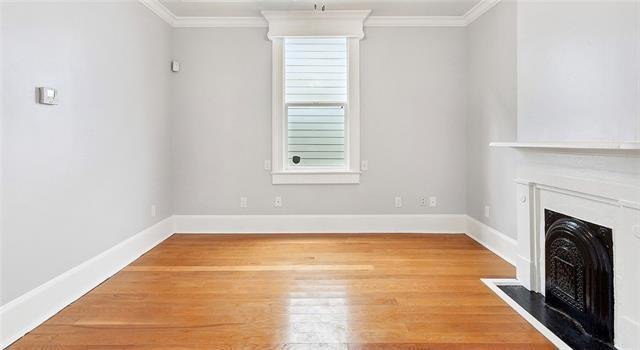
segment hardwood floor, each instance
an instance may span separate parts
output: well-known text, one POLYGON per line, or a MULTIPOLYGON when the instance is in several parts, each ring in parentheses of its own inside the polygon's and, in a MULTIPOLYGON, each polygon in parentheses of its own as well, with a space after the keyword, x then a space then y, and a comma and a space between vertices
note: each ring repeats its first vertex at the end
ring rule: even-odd
POLYGON ((14 344, 11 349, 358 349, 547 349, 554 348, 546 339, 480 282, 483 277, 508 278, 514 276, 514 268, 469 238, 463 235, 371 234, 336 235, 306 235, 174 235, 14 344))

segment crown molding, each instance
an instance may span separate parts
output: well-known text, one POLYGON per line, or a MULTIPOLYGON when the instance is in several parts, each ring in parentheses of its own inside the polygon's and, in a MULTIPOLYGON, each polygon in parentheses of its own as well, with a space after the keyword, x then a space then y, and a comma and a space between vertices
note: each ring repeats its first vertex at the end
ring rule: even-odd
POLYGON ((246 27, 250 28, 253 27, 268 27, 268 22, 262 17, 176 17, 175 28, 213 28, 246 27))
POLYGON ((466 26, 466 22, 462 16, 372 16, 364 23, 365 27, 462 27, 466 26))
POLYGON ((285 10, 283 11, 261 11, 261 13, 268 21, 277 20, 323 20, 327 19, 332 20, 351 20, 364 21, 370 14, 372 10, 338 10, 316 11, 308 10, 310 11, 293 11, 285 10))
MULTIPOLYGON (((326 18, 331 17, 330 12, 349 13, 354 16, 364 16, 365 19, 364 27, 464 27, 469 25, 500 2, 502 0, 482 0, 462 16, 372 16, 366 17, 367 11, 330 11, 319 13, 326 18)), ((268 27, 268 21, 263 17, 210 17, 188 16, 176 16, 158 0, 138 0, 171 26, 177 28, 203 28, 246 27, 268 27)), ((284 16, 283 11, 263 11, 263 15, 275 18, 284 16)), ((289 17, 295 13, 309 12, 311 11, 287 11, 289 17)))
POLYGON ((469 25, 500 2, 502 0, 482 0, 479 2, 462 16, 467 27, 469 25))
POLYGON ((141 3, 149 9, 168 24, 173 27, 176 27, 177 21, 177 17, 165 6, 158 0, 139 0, 140 4, 141 3))

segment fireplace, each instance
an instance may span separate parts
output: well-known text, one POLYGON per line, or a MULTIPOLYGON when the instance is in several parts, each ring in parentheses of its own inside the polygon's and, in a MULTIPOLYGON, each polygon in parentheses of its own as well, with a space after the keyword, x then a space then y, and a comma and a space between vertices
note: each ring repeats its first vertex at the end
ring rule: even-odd
POLYGON ((545 301, 547 305, 563 313, 576 322, 591 336, 607 344, 613 344, 614 335, 613 250, 612 229, 604 227, 546 209, 544 213, 545 223, 544 253, 545 265, 545 301))

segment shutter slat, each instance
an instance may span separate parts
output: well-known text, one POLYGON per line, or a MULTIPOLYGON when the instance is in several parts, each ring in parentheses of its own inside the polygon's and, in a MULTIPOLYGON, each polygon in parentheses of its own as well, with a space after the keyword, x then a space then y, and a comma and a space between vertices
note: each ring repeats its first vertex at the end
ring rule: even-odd
POLYGON ((299 164, 294 164, 292 160, 293 159, 289 159, 289 166, 296 167, 325 167, 338 168, 344 166, 344 158, 340 159, 306 159, 302 158, 299 164))
POLYGON ((295 123, 289 122, 289 130, 344 130, 344 123, 295 123))
POLYGON ((327 137, 321 138, 315 137, 317 138, 305 137, 291 137, 288 139, 289 145, 340 145, 344 146, 344 138, 337 138, 327 137))
POLYGON ((320 82, 326 80, 340 80, 346 84, 346 73, 304 73, 288 72, 286 76, 286 82, 300 81, 315 82, 320 82))
POLYGON ((309 145, 293 145, 289 144, 289 152, 314 152, 312 151, 321 152, 344 152, 344 145, 315 145, 317 144, 309 145))
POLYGON ((344 152, 326 152, 322 151, 314 152, 298 152, 292 151, 294 152, 289 152, 289 158, 292 158, 294 156, 299 156, 303 159, 340 159, 344 158, 344 152))
POLYGON ((289 101, 292 102, 305 102, 309 101, 309 98, 312 97, 315 102, 332 102, 339 101, 340 96, 342 95, 291 95, 288 97, 290 97, 289 101))

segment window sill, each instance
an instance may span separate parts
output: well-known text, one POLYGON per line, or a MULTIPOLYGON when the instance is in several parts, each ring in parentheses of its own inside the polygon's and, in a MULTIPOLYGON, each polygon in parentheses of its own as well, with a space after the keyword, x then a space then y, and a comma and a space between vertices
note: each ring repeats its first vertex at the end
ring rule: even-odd
POLYGON ((360 184, 360 172, 344 171, 327 172, 313 171, 293 171, 289 172, 272 172, 272 182, 274 185, 285 184, 360 184))

